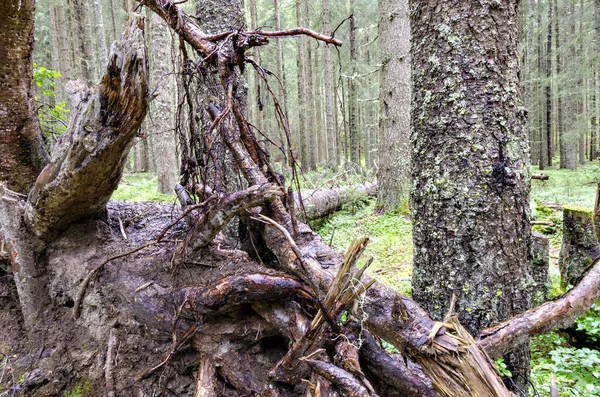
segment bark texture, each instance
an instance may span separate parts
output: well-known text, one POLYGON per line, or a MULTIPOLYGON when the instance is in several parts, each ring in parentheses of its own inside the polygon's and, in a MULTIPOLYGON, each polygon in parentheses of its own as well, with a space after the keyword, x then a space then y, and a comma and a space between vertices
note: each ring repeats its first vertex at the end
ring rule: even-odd
POLYGON ((559 266, 561 274, 561 283, 564 288, 570 285, 575 285, 578 279, 583 275, 584 271, 600 253, 600 249, 593 220, 593 212, 591 209, 574 206, 563 206, 563 239, 559 259, 559 266))
POLYGON ((518 9, 516 1, 499 3, 492 1, 450 1, 442 4, 430 1, 413 2, 411 16, 413 39, 413 82, 412 139, 414 163, 412 168, 413 186, 411 196, 414 219, 414 235, 415 251, 413 285, 413 295, 435 319, 441 319, 446 312, 452 293, 457 296, 456 310, 462 322, 472 333, 530 307, 531 228, 529 222, 529 200, 530 178, 527 141, 518 83, 518 9))
POLYGON ((379 142, 378 152, 379 156, 377 179, 379 187, 377 201, 377 206, 383 211, 396 209, 408 195, 408 182, 410 171, 410 131, 411 71, 409 6, 407 0, 396 1, 380 0, 379 43, 381 55, 380 87, 379 142))
POLYGON ((7 33, 0 35, 0 97, 0 152, 2 156, 0 163, 0 181, 6 181, 9 188, 20 193, 27 193, 37 176, 49 159, 42 140, 33 100, 32 51, 35 1, 31 0, 14 1, 3 1, 0 5, 0 31, 7 33))
POLYGON ((34 235, 49 241, 73 222, 98 215, 103 211, 108 200, 119 183, 133 139, 147 112, 148 79, 142 19, 130 19, 129 26, 118 43, 113 45, 107 69, 99 85, 84 93, 73 114, 67 131, 54 151, 51 161, 39 175, 27 201, 26 218, 34 235))

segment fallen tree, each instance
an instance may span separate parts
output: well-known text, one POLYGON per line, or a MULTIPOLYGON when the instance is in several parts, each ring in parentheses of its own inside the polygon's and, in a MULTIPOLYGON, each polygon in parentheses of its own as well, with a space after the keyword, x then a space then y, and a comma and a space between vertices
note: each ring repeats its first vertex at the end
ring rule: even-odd
POLYGON ((339 46, 338 40, 304 29, 279 32, 228 32, 216 35, 205 35, 187 15, 171 2, 147 0, 142 3, 160 16, 191 45, 222 82, 222 103, 209 131, 216 130, 226 143, 248 187, 235 193, 213 189, 198 200, 180 188, 181 209, 166 205, 106 202, 124 166, 122 161, 146 109, 147 82, 141 18, 132 19, 119 44, 114 45, 107 72, 84 105, 79 106, 55 156, 40 175, 28 197, 12 190, 11 179, 0 189, 0 221, 13 272, 22 320, 15 316, 11 298, 3 298, 0 327, 9 337, 0 342, 9 376, 1 379, 8 391, 43 396, 85 388, 91 395, 268 396, 328 395, 509 396, 488 353, 497 354, 520 337, 545 331, 557 324, 557 312, 564 327, 600 293, 596 266, 570 295, 523 314, 474 340, 450 314, 438 323, 410 299, 367 278, 355 265, 369 240, 359 239, 344 256, 327 245, 294 215, 294 207, 267 162, 245 119, 234 85, 247 49, 266 43, 266 38, 303 34, 339 46), (247 226, 253 249, 247 252, 232 248, 219 233, 235 215, 247 226), (29 334, 28 347, 15 343, 22 326, 29 334), (391 355, 378 345, 377 339, 391 343, 400 353, 391 355), (127 106, 136 117, 117 117, 127 106))

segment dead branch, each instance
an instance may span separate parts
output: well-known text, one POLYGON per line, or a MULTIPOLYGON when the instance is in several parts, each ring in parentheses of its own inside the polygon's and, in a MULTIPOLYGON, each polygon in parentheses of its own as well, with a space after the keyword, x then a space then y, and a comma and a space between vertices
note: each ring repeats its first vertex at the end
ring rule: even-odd
POLYGON ((344 396, 353 397, 376 397, 376 395, 372 394, 350 373, 334 365, 326 363, 316 360, 304 359, 310 366, 313 371, 327 379, 335 385, 337 386, 344 396))
POLYGON ((593 305, 600 295, 600 258, 596 258, 587 273, 579 283, 559 299, 531 309, 504 322, 481 331, 479 344, 493 357, 497 357, 510 350, 510 348, 533 336, 545 333, 557 328, 566 328, 573 324, 576 319, 593 305))
POLYGON ((276 276, 264 274, 246 274, 226 277, 215 284, 207 287, 190 287, 182 290, 193 314, 203 316, 209 314, 224 313, 243 304, 263 301, 268 302, 292 299, 301 302, 314 302, 314 295, 300 282, 285 276, 276 276))
POLYGON ((131 19, 120 40, 112 46, 109 64, 100 84, 87 93, 71 117, 69 128, 54 151, 52 160, 39 175, 27 201, 25 217, 33 234, 49 242, 72 223, 101 214, 112 193, 117 187, 127 159, 126 155, 133 142, 135 134, 146 114, 148 106, 148 74, 143 32, 143 18, 136 17, 131 19))
POLYGON ((314 31, 310 29, 302 27, 292 29, 277 31, 270 31, 258 30, 246 32, 241 33, 244 35, 254 35, 261 36, 267 38, 278 38, 299 36, 303 35, 311 37, 317 40, 322 41, 328 44, 332 44, 336 46, 342 46, 343 42, 337 39, 332 36, 328 36, 314 31))
POLYGON ((260 185, 252 186, 244 190, 235 192, 218 197, 214 197, 214 204, 210 206, 204 212, 199 214, 198 219, 190 232, 188 248, 192 251, 207 246, 214 238, 234 217, 244 210, 261 205, 270 200, 283 196, 283 192, 279 187, 269 183, 260 185))

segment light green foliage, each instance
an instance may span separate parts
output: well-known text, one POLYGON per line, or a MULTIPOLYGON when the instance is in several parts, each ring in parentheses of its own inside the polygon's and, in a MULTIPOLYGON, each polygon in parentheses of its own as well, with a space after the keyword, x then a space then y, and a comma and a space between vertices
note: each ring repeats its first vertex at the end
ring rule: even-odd
POLYGON ((85 382, 81 382, 83 383, 78 384, 68 391, 63 394, 63 397, 84 397, 90 395, 90 385, 85 382))
POLYGON ((157 189, 158 185, 158 179, 156 175, 151 173, 136 173, 134 174, 125 174, 122 178, 118 188, 113 194, 111 198, 113 200, 134 201, 132 202, 147 201, 168 202, 172 202, 176 199, 174 195, 169 195, 159 193, 157 189))
POLYGON ((578 349, 566 345, 565 340, 555 333, 551 333, 532 339, 532 380, 541 395, 549 395, 550 389, 550 374, 554 375, 561 396, 586 396, 591 397, 600 396, 600 352, 586 348, 578 349))
MULTIPOLYGON (((582 331, 586 333, 588 339, 593 342, 597 342, 600 338, 600 299, 598 299, 592 309, 576 320, 576 327, 578 331, 582 331)), ((600 373, 600 368, 598 370, 600 373)))
POLYGON ((503 358, 500 358, 495 361, 495 364, 498 370, 503 377, 512 377, 512 373, 508 368, 503 358))
POLYGON ((56 139, 66 131, 69 115, 69 110, 66 105, 65 101, 55 101, 56 79, 62 75, 58 72, 33 63, 33 76, 34 82, 37 88, 38 95, 34 97, 38 111, 38 116, 42 133, 50 140, 56 139))
POLYGON ((368 273, 380 281, 405 294, 410 294, 410 280, 412 272, 411 266, 413 253, 411 223, 404 216, 397 213, 388 213, 384 215, 378 215, 374 214, 375 206, 375 198, 369 198, 366 205, 359 208, 345 209, 336 213, 326 221, 317 231, 322 237, 325 242, 332 241, 332 245, 337 249, 342 250, 346 249, 355 238, 363 235, 368 236, 371 240, 362 258, 363 263, 371 257, 375 259, 368 273))

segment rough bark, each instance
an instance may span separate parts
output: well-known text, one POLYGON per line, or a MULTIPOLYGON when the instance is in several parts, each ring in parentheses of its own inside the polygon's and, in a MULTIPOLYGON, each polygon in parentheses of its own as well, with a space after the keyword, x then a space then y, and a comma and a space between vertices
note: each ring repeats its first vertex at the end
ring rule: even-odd
POLYGON ((600 253, 600 248, 593 219, 593 210, 586 208, 574 206, 564 206, 562 210, 563 212, 563 239, 558 263, 561 274, 561 283, 563 287, 576 284, 577 280, 581 277, 585 270, 600 253))
MULTIPOLYGON (((472 335, 486 327, 531 308, 531 233, 529 201, 530 179, 529 150, 519 89, 518 2, 464 1, 437 2, 424 0, 413 3, 411 10, 413 90, 412 131, 413 163, 412 168, 413 186, 411 197, 413 215, 414 257, 412 286, 413 296, 435 320, 441 320, 447 311, 452 295, 456 296, 456 314, 472 335)), ((529 371, 528 346, 518 348, 519 355, 505 358, 513 373, 526 379, 529 371)))
POLYGON ((380 15, 379 28, 379 43, 381 55, 380 87, 379 136, 378 189, 377 207, 384 211, 396 209, 408 195, 408 182, 410 170, 410 102, 411 98, 410 67, 411 60, 410 51, 410 26, 408 1, 393 1, 379 0, 380 15))
POLYGON ((148 105, 147 63, 144 44, 142 20, 132 19, 120 42, 112 47, 109 64, 100 84, 84 94, 71 118, 68 130, 55 149, 51 161, 39 175, 29 195, 25 216, 33 234, 45 240, 50 240, 74 222, 99 215, 103 211, 108 200, 119 183, 135 134, 146 114, 148 105))
POLYGON ((0 181, 5 181, 9 188, 20 193, 27 193, 37 176, 49 159, 43 143, 36 114, 33 97, 32 48, 34 28, 34 1, 3 1, 0 7, 0 31, 8 33, 0 35, 0 51, 3 55, 0 58, 0 149, 3 158, 0 164, 0 181), (19 37, 14 33, 19 31, 19 37))

